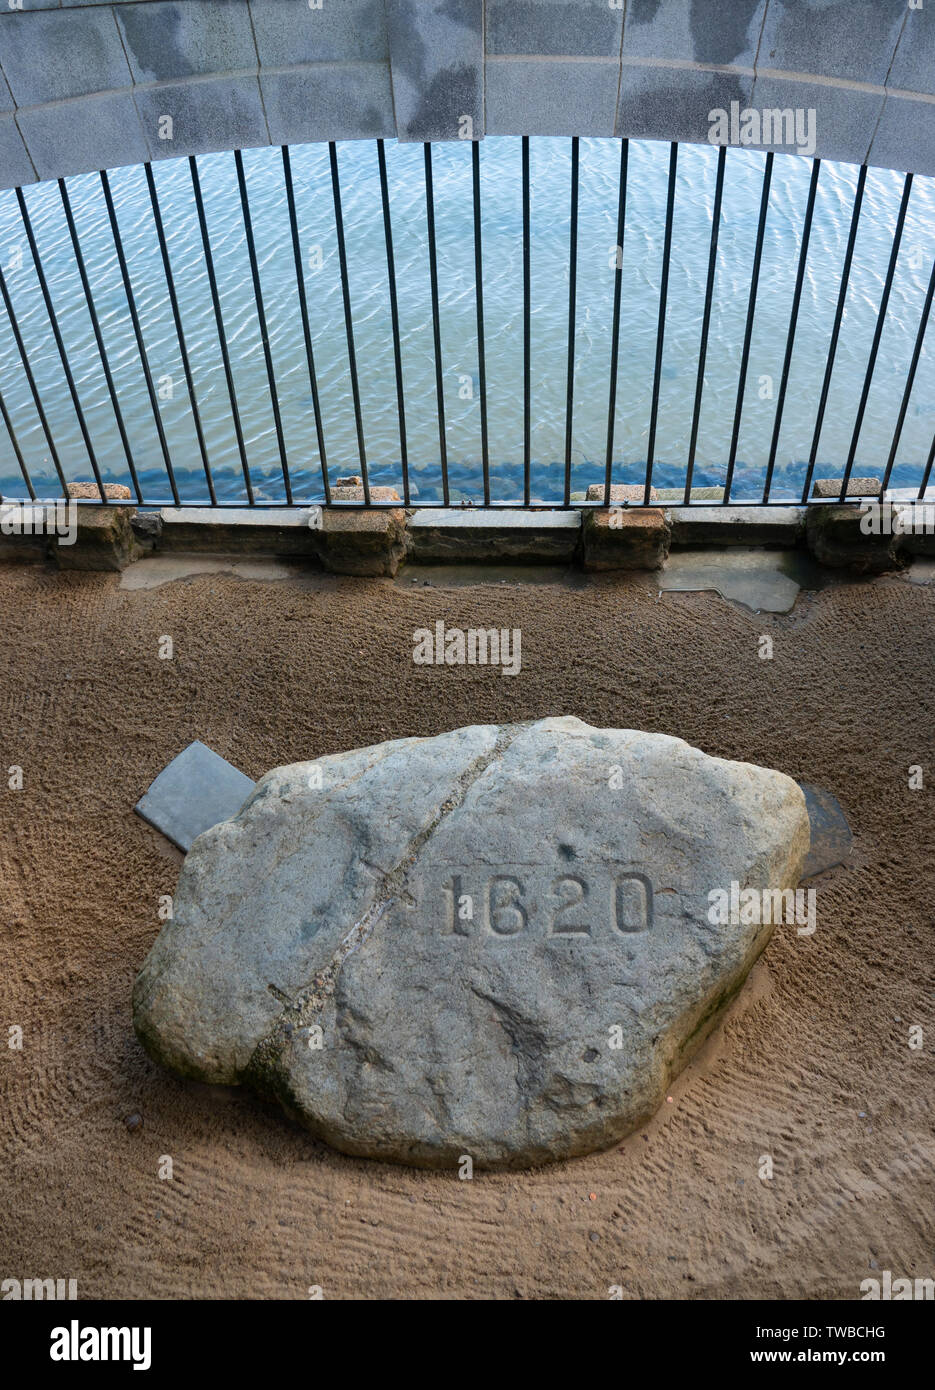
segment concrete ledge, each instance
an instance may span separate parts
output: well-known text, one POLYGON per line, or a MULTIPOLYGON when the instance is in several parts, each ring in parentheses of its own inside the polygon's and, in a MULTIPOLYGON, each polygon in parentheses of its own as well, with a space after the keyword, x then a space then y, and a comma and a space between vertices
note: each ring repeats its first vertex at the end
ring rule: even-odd
POLYGON ((523 509, 467 508, 462 510, 430 509, 417 511, 409 516, 410 559, 417 561, 503 560, 521 562, 572 562, 578 549, 581 530, 581 517, 578 511, 528 511, 523 509))
POLYGON ((321 508, 224 508, 163 508, 159 513, 160 529, 158 548, 162 550, 205 551, 219 553, 242 552, 275 555, 318 556, 315 537, 321 524, 321 508))
POLYGON ((257 508, 188 507, 141 511, 130 505, 103 505, 92 502, 0 503, 0 559, 31 561, 53 558, 61 569, 121 570, 150 552, 300 559, 344 575, 394 576, 403 560, 431 563, 583 564, 584 569, 657 569, 671 551, 709 546, 790 549, 806 546, 820 563, 870 573, 902 567, 912 555, 935 556, 935 495, 930 502, 890 501, 882 504, 877 535, 866 522, 866 508, 853 502, 767 507, 666 507, 614 506, 608 509, 422 508, 406 512, 400 505, 365 508, 340 502, 333 507, 257 508))
POLYGON ((683 507, 669 508, 673 546, 724 545, 780 545, 793 547, 801 543, 804 533, 806 507, 801 506, 737 507, 683 507))
MULTIPOLYGON (((8 534, 0 529, 0 562, 10 561, 15 562, 40 562, 47 558, 49 547, 49 537, 41 533, 34 534, 26 531, 15 531, 8 534)), ((0 524, 9 516, 18 516, 25 508, 0 506, 0 524)))

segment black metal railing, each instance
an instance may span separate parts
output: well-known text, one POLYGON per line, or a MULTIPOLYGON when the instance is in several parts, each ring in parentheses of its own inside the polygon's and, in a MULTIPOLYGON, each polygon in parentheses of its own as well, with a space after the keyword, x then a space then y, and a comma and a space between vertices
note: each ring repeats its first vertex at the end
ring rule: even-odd
MULTIPOLYGON (((316 313, 307 287, 290 148, 280 150, 298 314, 321 479, 295 487, 281 409, 283 386, 277 376, 243 156, 238 149, 232 156, 282 486, 282 497, 260 496, 251 472, 229 337, 197 158, 189 157, 190 182, 245 502, 254 507, 330 503, 337 474, 360 474, 364 506, 393 505, 373 499, 337 145, 329 145, 330 178, 347 356, 345 408, 353 411, 356 452, 336 462, 325 448, 329 429, 315 368, 316 313)), ((178 281, 152 166, 143 167, 154 231, 205 487, 197 496, 183 495, 166 429, 110 178, 104 170, 99 177, 126 308, 164 474, 164 482, 143 484, 99 309, 97 290, 82 243, 65 179, 58 182, 62 213, 132 493, 140 506, 182 505, 243 506, 243 498, 223 500, 219 494, 199 402, 199 368, 211 345, 187 341, 178 281)), ((619 141, 616 268, 614 275, 607 384, 607 418, 601 495, 586 500, 573 494, 579 240, 579 139, 572 138, 568 196, 568 281, 563 474, 556 478, 551 506, 609 505, 615 480, 615 447, 630 146, 619 141)), ((522 496, 498 495, 492 481, 486 344, 480 145, 471 144, 472 234, 482 500, 484 506, 544 505, 532 491, 532 234, 529 138, 521 145, 522 329, 522 496)), ((692 504, 717 273, 728 150, 718 152, 684 478, 676 501, 692 504)), ((404 505, 422 505, 413 494, 394 234, 384 141, 376 147, 393 360, 399 468, 404 505)), ((789 492, 776 496, 774 481, 822 162, 814 159, 811 168, 762 494, 742 499, 743 505, 789 504, 789 492)), ((450 486, 432 144, 425 144, 423 178, 441 506, 460 505, 450 486)), ((645 463, 636 505, 651 505, 659 424, 679 146, 668 147, 668 169, 645 463)), ((44 311, 99 499, 106 500, 105 484, 55 299, 24 191, 14 192, 44 311)), ((738 503, 733 493, 775 160, 771 152, 765 155, 721 506, 738 503)), ((827 352, 815 399, 796 404, 815 413, 800 501, 810 501, 864 202, 867 168, 859 169, 827 352)), ((847 497, 888 311, 914 177, 906 174, 870 346, 840 483, 840 501, 847 497)), ((69 482, 52 420, 52 403, 37 384, 29 335, 45 334, 45 325, 21 323, 5 272, 0 267, 0 298, 52 469, 64 495, 69 482)), ((880 484, 881 496, 890 483, 935 294, 933 265, 880 484)), ((0 412, 7 438, 0 447, 16 465, 29 500, 39 496, 0 381, 0 412)), ((924 463, 918 496, 925 496, 935 458, 935 439, 924 463)))

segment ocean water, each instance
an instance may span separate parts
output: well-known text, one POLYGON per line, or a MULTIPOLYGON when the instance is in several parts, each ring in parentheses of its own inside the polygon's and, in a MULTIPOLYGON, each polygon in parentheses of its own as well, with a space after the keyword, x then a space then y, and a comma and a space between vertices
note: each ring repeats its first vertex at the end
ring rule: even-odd
MULTIPOLYGON (((521 141, 488 137, 480 147, 491 494, 494 501, 522 496, 523 415, 521 141)), ((531 140, 531 438, 533 498, 560 502, 564 477, 571 141, 531 140)), ((402 487, 396 390, 376 145, 349 141, 337 145, 364 429, 371 482, 402 487)), ((434 146, 434 182, 449 475, 452 499, 483 500, 469 146, 457 143, 434 146)), ((609 382, 620 144, 615 140, 581 139, 572 489, 603 480, 609 382)), ((643 481, 647 453, 669 156, 665 143, 630 144, 613 481, 643 481)), ((717 149, 680 146, 654 472, 659 487, 684 484, 704 300, 717 149)), ((243 155, 289 466, 296 500, 320 500, 322 487, 280 152, 262 148, 243 155)), ((756 498, 763 492, 812 163, 796 155, 776 154, 732 499, 756 498)), ((386 145, 395 248, 412 498, 419 504, 442 498, 422 146, 386 145)), ((198 159, 251 479, 260 502, 285 498, 232 152, 198 159)), ((727 465, 765 155, 729 149, 694 485, 722 484, 727 465)), ((771 498, 799 495, 808 458, 858 173, 856 166, 823 163, 821 171, 771 498)), ((327 146, 308 145, 290 151, 330 478, 359 470, 327 146)), ((218 499, 231 502, 246 498, 186 159, 153 166, 218 499)), ((143 169, 129 167, 110 176, 164 430, 183 502, 208 499, 143 169)), ((896 171, 869 170, 845 313, 818 454, 816 476, 840 475, 847 457, 904 181, 896 171)), ((136 466, 147 502, 172 502, 98 177, 69 178, 68 188, 136 466)), ((914 182, 886 321, 853 471, 881 475, 886 463, 935 251, 935 179, 914 182)), ((30 186, 24 193, 96 454, 105 481, 130 482, 56 184, 30 186)), ((67 479, 90 479, 92 474, 12 191, 0 193, 0 259, 67 479)), ((6 316, 0 307, 0 386, 38 494, 51 497, 60 490, 6 316)), ((918 486, 935 431, 934 327, 922 353, 891 480, 893 486, 918 486)), ((0 423, 0 493, 19 497, 25 491, 8 436, 0 423)))

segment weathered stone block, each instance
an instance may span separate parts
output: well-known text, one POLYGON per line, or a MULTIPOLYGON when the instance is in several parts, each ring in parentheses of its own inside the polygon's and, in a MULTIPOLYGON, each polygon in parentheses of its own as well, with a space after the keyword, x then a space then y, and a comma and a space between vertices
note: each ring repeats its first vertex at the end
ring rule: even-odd
POLYGON ((230 763, 197 739, 175 757, 154 780, 135 807, 136 812, 186 853, 197 837, 220 822, 235 816, 256 784, 230 763))
POLYGON ((713 71, 662 65, 637 65, 624 61, 621 69, 619 102, 617 106, 615 134, 626 137, 705 142, 712 124, 709 112, 719 108, 729 113, 731 102, 738 101, 741 108, 750 104, 754 78, 744 73, 713 71))
POLYGON ((767 0, 732 0, 728 5, 722 0, 684 0, 680 3, 660 5, 630 5, 627 11, 622 50, 624 58, 633 57, 685 60, 701 63, 753 68, 767 0))
POLYGON ((409 0, 386 0, 386 13, 398 139, 402 141, 426 141, 477 138, 484 134, 483 0, 451 0, 445 4, 414 4, 409 0), (473 129, 468 136, 464 132, 464 116, 470 117, 473 129))
POLYGON ((18 106, 29 106, 77 96, 128 87, 133 80, 111 9, 92 8, 64 13, 58 11, 15 11, 4 5, 4 12, 0 17, 0 58, 5 76, 18 106))
POLYGON ((56 538, 50 551, 60 569, 99 571, 120 571, 147 552, 147 548, 134 532, 131 525, 132 509, 125 506, 78 506, 76 541, 72 544, 62 544, 62 538, 56 538))
POLYGON ((927 7, 914 0, 913 5, 907 9, 905 22, 894 57, 886 78, 887 88, 935 95, 935 27, 931 22, 931 13, 926 13, 927 7))
MULTIPOLYGON (((617 503, 627 502, 642 505, 645 494, 645 487, 641 485, 612 484, 610 490, 610 503, 617 503)), ((586 492, 586 501, 603 501, 605 490, 604 484, 590 484, 586 492)), ((650 501, 658 500, 659 494, 655 487, 650 487, 650 501)))
POLYGON ((488 55, 581 55, 617 58, 620 51, 623 8, 611 9, 606 0, 486 0, 486 48, 488 55))
POLYGON ((916 100, 889 92, 875 133, 867 162, 871 165, 902 170, 907 168, 918 174, 935 175, 935 103, 916 100), (911 141, 906 137, 911 130, 911 141))
POLYGON ((531 61, 520 58, 489 58, 486 65, 486 133, 512 135, 529 132, 539 135, 613 136, 619 79, 619 63, 613 60, 581 62, 565 59, 531 61))
POLYGON ((343 511, 339 509, 323 508, 321 528, 314 532, 314 543, 323 566, 334 573, 363 576, 395 575, 407 552, 408 542, 405 512, 401 509, 381 509, 377 511, 343 511))
MULTIPOLYGON (((108 169, 139 163, 150 157, 142 125, 130 91, 89 95, 72 101, 33 107, 19 111, 17 119, 32 162, 40 179, 45 180, 76 173, 108 169)), ((159 153, 161 157, 182 151, 167 151, 164 144, 159 153)))
MULTIPOLYGON (((338 477, 330 491, 331 498, 336 501, 353 501, 364 502, 365 498, 362 476, 358 475, 338 477)), ((369 493, 371 501, 375 502, 400 500, 399 494, 395 488, 381 485, 369 486, 369 493)))
POLYGON ((806 508, 797 505, 742 506, 732 505, 727 507, 690 505, 670 508, 668 513, 672 531, 672 545, 685 547, 704 545, 727 546, 781 546, 793 548, 803 539, 806 508))
MULTIPOLYGON (((830 567, 850 569, 856 573, 879 573, 904 566, 905 561, 901 556, 901 536, 891 534, 867 535, 861 527, 861 509, 854 505, 821 504, 809 506, 806 519, 806 541, 809 549, 819 562, 830 567)), ((892 509, 884 504, 883 511, 884 515, 892 509)))
POLYGON ((144 5, 115 7, 116 17, 135 83, 146 83, 198 75, 219 74, 255 68, 257 57, 248 7, 244 4, 218 4, 213 0, 157 0, 144 5))
POLYGON ((275 144, 379 137, 392 138, 395 134, 390 73, 387 64, 354 62, 328 65, 310 64, 283 72, 261 72, 260 81, 271 140, 275 144))
POLYGON ((269 137, 257 76, 240 76, 165 84, 136 89, 135 98, 151 159, 157 159, 267 145, 269 137), (173 139, 159 138, 160 119, 170 115, 173 121, 173 139))
POLYGON ((816 154, 823 159, 859 163, 866 161, 885 99, 882 92, 851 87, 759 73, 754 84, 751 105, 758 109, 801 111, 817 137, 814 151, 794 145, 762 142, 757 148, 771 148, 778 152, 816 154), (814 118, 806 115, 813 110, 814 118))
POLYGON ((343 0, 338 4, 325 0, 318 10, 292 0, 251 0, 251 10, 261 66, 286 67, 295 64, 316 63, 367 62, 388 63, 388 54, 385 14, 383 0, 343 0))
POLYGON ((885 82, 907 11, 906 0, 848 0, 847 4, 831 3, 814 4, 809 0, 770 0, 762 31, 757 62, 758 67, 818 75, 880 85, 885 82))
POLYGON ((529 724, 467 727, 432 738, 400 740, 274 770, 264 777, 236 816, 198 837, 186 860, 175 896, 173 920, 164 925, 134 989, 134 1026, 150 1055, 183 1076, 215 1084, 245 1084, 274 1099, 315 1135, 350 1154, 454 1171, 467 1154, 478 1168, 515 1168, 568 1158, 616 1143, 655 1113, 674 1077, 711 1032, 773 932, 815 928, 794 899, 810 840, 803 791, 783 773, 707 756, 679 739, 632 730, 596 729, 574 718, 548 718, 529 724))
POLYGON ((0 185, 5 188, 19 186, 37 181, 37 175, 13 115, 0 115, 0 185))
MULTIPOLYGON (((72 482, 67 485, 68 498, 100 500, 101 490, 96 482, 86 481, 72 482)), ((104 497, 112 501, 132 499, 131 489, 125 485, 105 483, 103 487, 104 497)))
POLYGON ((610 508, 589 510, 583 515, 582 530, 584 567, 590 570, 637 569, 658 569, 664 564, 671 542, 671 528, 663 509, 610 508))
MULTIPOLYGON (((845 496, 865 496, 874 497, 879 495, 881 479, 877 477, 858 477, 850 476, 845 496)), ((840 496, 842 478, 829 478, 816 479, 813 484, 812 496, 817 498, 832 499, 840 496)))

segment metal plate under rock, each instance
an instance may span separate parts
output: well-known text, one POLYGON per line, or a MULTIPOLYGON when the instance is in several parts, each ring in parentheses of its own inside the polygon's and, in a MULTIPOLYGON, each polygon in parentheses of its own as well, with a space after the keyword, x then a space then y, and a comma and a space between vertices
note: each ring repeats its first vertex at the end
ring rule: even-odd
POLYGON ((852 847, 852 835, 846 819, 838 801, 829 792, 800 781, 799 785, 805 796, 811 834, 810 848, 803 867, 803 880, 845 863, 852 847))
POLYGON ((186 853, 196 838, 206 830, 235 815, 255 786, 252 780, 201 742, 195 740, 165 767, 135 807, 136 812, 186 853))

